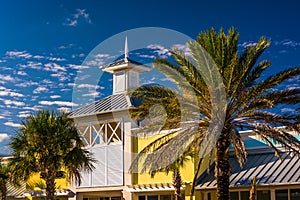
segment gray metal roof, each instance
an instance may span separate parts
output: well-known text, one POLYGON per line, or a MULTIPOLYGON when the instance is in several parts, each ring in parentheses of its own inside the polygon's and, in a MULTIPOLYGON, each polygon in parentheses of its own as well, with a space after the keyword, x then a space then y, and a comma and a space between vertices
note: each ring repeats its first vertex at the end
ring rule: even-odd
POLYGON ((9 198, 13 198, 20 197, 25 193, 26 189, 26 183, 24 182, 22 182, 19 187, 9 183, 6 183, 7 189, 7 197, 9 198))
POLYGON ((129 98, 126 94, 122 93, 120 94, 110 95, 110 96, 87 105, 79 108, 70 112, 69 117, 73 118, 76 117, 86 116, 91 115, 104 113, 109 112, 113 112, 122 110, 127 109, 133 106, 132 99, 129 98))
MULTIPOLYGON (((282 160, 273 154, 275 152, 266 152, 262 153, 249 154, 248 157, 247 163, 241 168, 236 158, 234 157, 230 157, 231 170, 230 181, 230 187, 251 186, 251 181, 255 175, 256 177, 258 186, 269 185, 282 184, 280 185, 289 184, 300 184, 300 159, 298 155, 289 155, 286 153, 282 153, 282 160)), ((197 189, 211 189, 216 187, 216 181, 214 171, 215 164, 210 165, 210 175, 206 172, 201 174, 197 182, 197 189)))
POLYGON ((144 65, 141 63, 128 58, 127 59, 123 58, 119 60, 117 60, 102 67, 100 68, 104 69, 107 68, 121 65, 126 64, 131 64, 140 65, 144 65))

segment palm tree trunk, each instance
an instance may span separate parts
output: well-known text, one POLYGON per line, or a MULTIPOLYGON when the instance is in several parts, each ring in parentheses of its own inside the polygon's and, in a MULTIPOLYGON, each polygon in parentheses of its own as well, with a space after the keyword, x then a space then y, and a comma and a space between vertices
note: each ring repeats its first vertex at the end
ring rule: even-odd
POLYGON ((217 143, 216 158, 216 162, 215 171, 217 182, 217 199, 220 200, 229 200, 229 184, 230 170, 229 157, 228 153, 230 142, 227 136, 227 134, 222 133, 221 137, 218 139, 217 143))
POLYGON ((174 169, 173 174, 173 183, 175 195, 175 200, 180 200, 182 199, 181 194, 181 189, 182 181, 179 169, 174 169))
POLYGON ((202 165, 203 158, 200 158, 197 164, 197 166, 195 174, 193 178, 192 187, 191 186, 190 196, 193 196, 194 194, 195 187, 198 176, 198 172, 199 174, 201 163, 202 165))
POLYGON ((46 184, 46 196, 47 200, 55 200, 55 187, 56 189, 55 180, 55 171, 49 170, 50 171, 46 172, 46 178, 45 176, 46 184))
POLYGON ((5 182, 4 181, 3 186, 1 183, 2 188, 1 186, 1 200, 6 200, 7 192, 7 187, 5 182))
POLYGON ((250 182, 252 182, 252 186, 251 187, 249 200, 256 200, 256 184, 257 184, 256 180, 256 176, 254 176, 253 180, 250 182))

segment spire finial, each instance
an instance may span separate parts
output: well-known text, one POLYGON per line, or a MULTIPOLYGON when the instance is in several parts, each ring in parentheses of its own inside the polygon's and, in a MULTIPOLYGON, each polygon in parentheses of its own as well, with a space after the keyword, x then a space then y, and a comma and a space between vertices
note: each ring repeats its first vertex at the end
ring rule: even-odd
POLYGON ((125 59, 127 62, 128 58, 128 44, 127 37, 126 35, 125 42, 125 59))

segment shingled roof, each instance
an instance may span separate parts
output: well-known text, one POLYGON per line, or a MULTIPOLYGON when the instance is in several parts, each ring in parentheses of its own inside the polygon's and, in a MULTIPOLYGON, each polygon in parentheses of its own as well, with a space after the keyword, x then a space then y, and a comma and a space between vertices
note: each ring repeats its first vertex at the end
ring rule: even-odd
MULTIPOLYGON (((249 154, 248 157, 247 163, 241 168, 236 158, 234 157, 230 157, 229 161, 231 164, 230 187, 239 187, 244 186, 246 187, 251 186, 251 181, 255 175, 256 177, 258 186, 268 185, 287 184, 300 184, 300 159, 298 155, 287 154, 283 152, 282 154, 282 160, 269 151, 270 152, 249 154)), ((215 164, 210 165, 210 174, 204 172, 199 178, 197 182, 197 189, 212 189, 216 188, 217 183, 215 177, 214 170, 215 164)))
POLYGON ((112 95, 111 95, 105 98, 92 103, 77 109, 70 112, 69 117, 73 118, 77 117, 88 116, 97 114, 101 114, 111 112, 121 111, 124 110, 134 107, 136 104, 135 100, 123 93, 112 95))

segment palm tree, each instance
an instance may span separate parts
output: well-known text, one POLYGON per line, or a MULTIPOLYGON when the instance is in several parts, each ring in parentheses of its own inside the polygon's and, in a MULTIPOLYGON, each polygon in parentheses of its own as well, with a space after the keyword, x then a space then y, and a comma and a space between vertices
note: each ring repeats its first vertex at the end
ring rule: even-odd
POLYGON ((7 165, 3 164, 3 160, 1 156, 0 161, 0 188, 1 196, 1 200, 6 200, 7 192, 7 184, 10 178, 9 171, 9 167, 8 169, 7 165))
POLYGON ((197 154, 195 152, 199 144, 199 140, 195 140, 183 151, 176 154, 176 152, 172 150, 172 158, 166 158, 163 152, 164 150, 165 144, 172 140, 177 134, 176 128, 180 122, 178 118, 180 111, 177 106, 178 102, 174 95, 173 91, 167 89, 161 90, 162 88, 153 85, 152 87, 143 86, 139 89, 134 91, 129 95, 142 99, 143 104, 137 109, 130 110, 131 116, 139 121, 145 119, 147 115, 151 115, 150 122, 137 130, 133 130, 132 133, 137 137, 143 137, 150 136, 163 129, 168 129, 167 133, 162 133, 163 136, 159 137, 143 148, 135 158, 130 168, 130 172, 136 172, 138 171, 142 173, 148 172, 153 177, 159 172, 166 172, 166 174, 172 173, 172 183, 174 190, 175 200, 182 200, 181 192, 182 180, 180 170, 188 160, 194 159, 197 154), (167 115, 172 116, 168 123, 165 123, 167 115), (163 101, 164 107, 154 106, 163 101), (146 159, 144 163, 141 167, 140 165, 140 160, 146 159), (173 161, 162 164, 162 160, 167 161, 173 161), (151 114, 147 111, 151 110, 151 114))
POLYGON ((211 155, 215 148, 215 168, 217 183, 217 195, 219 200, 229 199, 229 178, 230 174, 229 147, 231 143, 236 156, 241 166, 246 162, 247 154, 239 131, 245 129, 254 131, 268 144, 274 149, 276 155, 280 156, 278 147, 273 142, 278 143, 289 150, 299 153, 300 143, 289 131, 300 132, 299 125, 299 112, 281 113, 275 108, 290 105, 299 106, 300 94, 300 88, 291 89, 277 86, 288 80, 300 75, 300 67, 290 68, 266 78, 262 76, 263 72, 271 66, 271 62, 259 59, 261 55, 269 46, 271 42, 263 37, 254 45, 246 47, 239 55, 238 48, 239 33, 232 27, 226 35, 222 29, 218 33, 213 29, 200 33, 195 41, 190 41, 187 45, 190 52, 186 53, 176 48, 171 51, 174 61, 170 61, 163 59, 157 59, 153 66, 174 81, 180 90, 170 89, 159 86, 143 86, 129 95, 142 99, 142 104, 131 112, 134 118, 147 121, 146 128, 140 129, 139 133, 143 135, 157 133, 164 129, 172 129, 168 133, 160 137, 156 142, 149 145, 149 149, 154 145, 161 146, 150 154, 138 156, 146 171, 151 171, 165 165, 175 159, 174 155, 179 155, 196 146, 199 156, 199 163, 205 155, 211 155), (162 105, 159 112, 164 118, 160 120, 152 120, 151 109, 156 104, 162 105))
POLYGON ((68 118, 67 113, 58 113, 45 110, 47 111, 38 111, 35 115, 31 115, 22 122, 23 127, 19 129, 16 136, 12 138, 9 145, 12 150, 11 168, 12 168, 12 177, 22 177, 25 181, 34 173, 40 172, 46 183, 46 198, 49 200, 55 200, 55 187, 56 189, 55 179, 60 170, 67 170, 70 181, 74 181, 80 184, 81 180, 80 171, 90 171, 94 168, 93 164, 94 160, 89 152, 82 148, 84 145, 78 132, 73 123, 72 119, 68 118))

